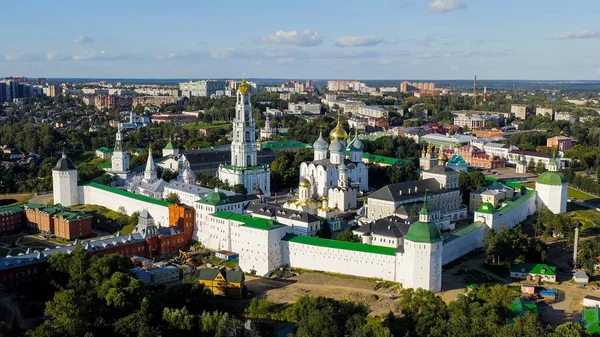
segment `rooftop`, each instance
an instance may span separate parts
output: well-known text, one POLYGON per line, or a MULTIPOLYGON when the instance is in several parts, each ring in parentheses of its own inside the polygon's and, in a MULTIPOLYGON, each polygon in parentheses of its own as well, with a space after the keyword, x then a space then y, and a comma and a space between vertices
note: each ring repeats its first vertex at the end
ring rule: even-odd
POLYGON ((239 222, 243 223, 243 226, 263 230, 271 230, 283 227, 285 227, 285 225, 280 224, 272 220, 268 219, 253 217, 230 212, 221 211, 213 214, 213 216, 224 219, 228 219, 239 222))
POLYGON ((521 263, 512 266, 510 270, 512 272, 523 273, 554 276, 556 275, 556 266, 549 266, 545 264, 525 263, 521 263))
POLYGON ((23 211, 23 209, 21 206, 17 206, 11 205, 10 206, 6 206, 0 207, 0 214, 5 214, 19 212, 23 211))
POLYGON ((100 184, 93 182, 84 184, 84 186, 88 186, 116 194, 130 198, 140 201, 154 204, 160 206, 167 207, 174 204, 169 202, 134 193, 100 184))
POLYGON ((324 239, 315 237, 305 236, 300 236, 292 234, 286 234, 282 240, 284 241, 301 244, 316 246, 334 249, 338 249, 362 252, 376 254, 395 256, 396 252, 395 248, 384 247, 351 242, 324 239))
POLYGON ((446 243, 452 241, 461 237, 467 234, 484 226, 485 226, 485 223, 481 222, 475 222, 469 225, 455 230, 451 232, 445 233, 443 235, 444 243, 446 243))

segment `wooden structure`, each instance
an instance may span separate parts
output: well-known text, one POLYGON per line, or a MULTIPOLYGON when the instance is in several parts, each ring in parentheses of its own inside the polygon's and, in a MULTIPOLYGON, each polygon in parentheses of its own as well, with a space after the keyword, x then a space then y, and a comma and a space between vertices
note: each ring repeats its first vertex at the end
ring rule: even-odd
POLYGON ((208 288, 216 295, 239 297, 243 297, 245 279, 244 274, 240 271, 220 269, 210 268, 200 269, 199 278, 199 282, 208 288))

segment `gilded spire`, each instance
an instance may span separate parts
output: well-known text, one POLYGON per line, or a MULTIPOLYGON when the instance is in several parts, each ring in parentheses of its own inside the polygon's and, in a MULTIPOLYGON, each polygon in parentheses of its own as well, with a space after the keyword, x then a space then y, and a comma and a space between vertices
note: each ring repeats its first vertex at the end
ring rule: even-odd
POLYGON ((439 162, 444 162, 446 159, 446 157, 443 150, 443 146, 440 146, 439 154, 438 159, 439 162))

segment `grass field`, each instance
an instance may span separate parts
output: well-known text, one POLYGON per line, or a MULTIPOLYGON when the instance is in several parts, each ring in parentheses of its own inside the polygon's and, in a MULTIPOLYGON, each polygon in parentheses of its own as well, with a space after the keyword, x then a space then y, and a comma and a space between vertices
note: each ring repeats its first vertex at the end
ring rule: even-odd
POLYGON ((568 198, 575 199, 583 200, 585 201, 599 198, 595 196, 569 187, 568 192, 568 198))
POLYGON ((600 229, 600 212, 590 209, 585 210, 579 210, 567 213, 571 218, 583 224, 581 230, 583 232, 589 230, 596 230, 600 229))
POLYGON ((122 229, 118 221, 118 220, 122 215, 115 211, 110 210, 104 207, 96 205, 77 205, 70 208, 73 210, 93 214, 94 218, 93 221, 97 228, 104 230, 111 233, 114 233, 122 229))
POLYGON ((9 250, 5 248, 0 247, 0 257, 5 257, 7 254, 9 250))
POLYGON ((223 129, 228 131, 232 129, 232 124, 228 122, 213 122, 215 123, 207 124, 208 123, 190 124, 184 125, 183 128, 187 130, 194 129, 200 129, 204 128, 215 129, 215 130, 219 129, 223 129))
MULTIPOLYGON (((577 199, 586 201, 589 200, 595 199, 599 198, 595 196, 569 187, 568 192, 568 198, 573 199, 577 199)), ((522 185, 524 186, 531 189, 535 189, 535 183, 527 183, 522 185)))

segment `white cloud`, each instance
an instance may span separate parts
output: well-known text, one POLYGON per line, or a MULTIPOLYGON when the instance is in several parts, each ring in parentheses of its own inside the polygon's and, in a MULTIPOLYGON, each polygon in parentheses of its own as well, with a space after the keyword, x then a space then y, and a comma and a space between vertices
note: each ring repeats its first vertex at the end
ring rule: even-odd
POLYGON ((450 58, 457 58, 480 57, 493 57, 506 56, 510 54, 510 51, 506 50, 500 51, 474 51, 470 50, 456 51, 449 51, 440 50, 436 51, 432 51, 421 53, 416 53, 414 56, 418 58, 425 59, 450 58))
POLYGON ((9 53, 3 56, 2 60, 9 62, 17 62, 22 61, 20 62, 33 61, 37 61, 43 58, 38 54, 27 53, 13 52, 14 53, 9 53))
POLYGON ((265 36, 261 38, 261 42, 265 43, 282 44, 287 44, 299 46, 316 46, 321 44, 324 38, 316 32, 307 29, 302 32, 296 31, 288 31, 280 30, 273 34, 265 36))
POLYGON ((581 39, 600 38, 600 30, 593 31, 585 30, 584 31, 574 32, 563 32, 559 34, 553 36, 552 38, 556 40, 562 40, 581 39))
POLYGON ((82 44, 80 45, 91 43, 94 41, 92 38, 85 36, 79 35, 81 36, 76 36, 72 41, 73 43, 82 44))
POLYGON ((237 58, 289 58, 293 57, 297 55, 302 55, 306 56, 309 55, 304 52, 292 50, 272 49, 259 50, 255 49, 222 48, 211 52, 211 56, 216 59, 237 58))
POLYGON ((383 42, 383 39, 375 36, 345 36, 337 39, 335 45, 339 47, 357 47, 372 46, 377 45, 383 42))
POLYGON ((461 0, 435 0, 428 5, 428 11, 435 13, 444 13, 456 10, 468 8, 466 5, 461 3, 461 0))
POLYGON ((57 53, 47 53, 46 56, 46 60, 49 61, 56 61, 65 60, 66 58, 65 56, 57 53))
POLYGON ((72 59, 76 61, 99 60, 111 60, 122 59, 127 58, 127 55, 119 53, 107 52, 103 50, 98 52, 87 52, 77 53, 72 56, 72 59))
POLYGON ((152 56, 156 59, 163 60, 188 59, 206 58, 210 56, 207 52, 185 51, 174 51, 172 52, 159 53, 152 56))
POLYGON ((427 36, 423 37, 419 37, 415 39, 415 43, 422 46, 430 46, 437 38, 434 36, 427 36))

